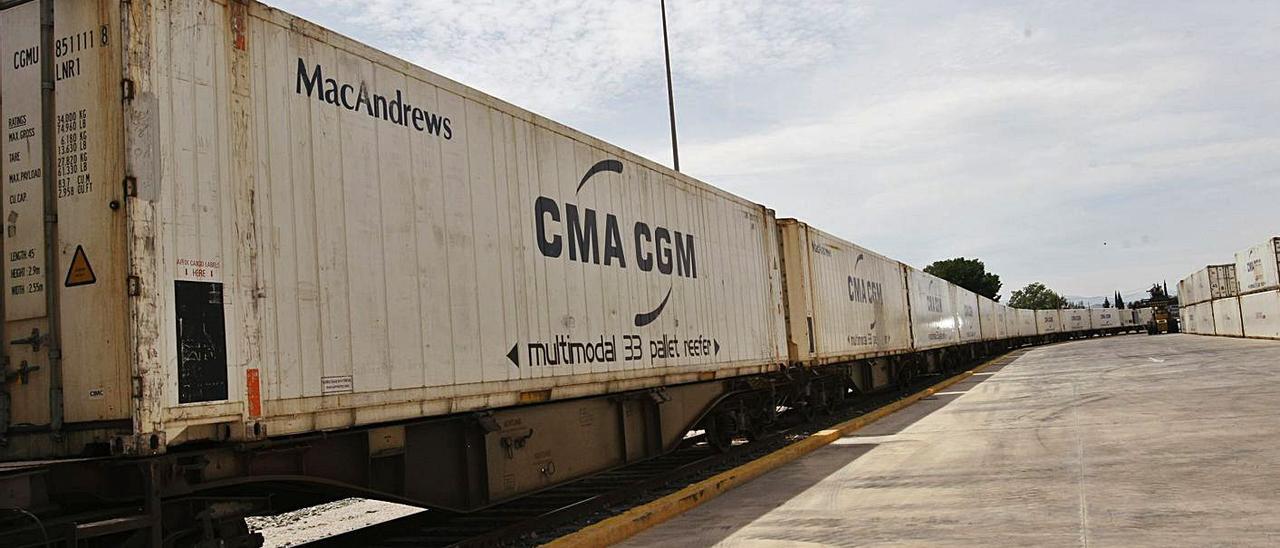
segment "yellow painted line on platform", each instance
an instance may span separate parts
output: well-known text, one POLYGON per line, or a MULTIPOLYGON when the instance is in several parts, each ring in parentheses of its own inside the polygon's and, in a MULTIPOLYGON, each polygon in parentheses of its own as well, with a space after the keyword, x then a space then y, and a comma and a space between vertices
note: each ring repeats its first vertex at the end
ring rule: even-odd
POLYGON ((732 489, 833 442, 878 420, 971 377, 976 373, 1004 358, 1005 354, 916 393, 871 412, 815 433, 804 439, 757 459, 596 523, 544 545, 551 548, 610 545, 620 542, 703 504, 732 489))

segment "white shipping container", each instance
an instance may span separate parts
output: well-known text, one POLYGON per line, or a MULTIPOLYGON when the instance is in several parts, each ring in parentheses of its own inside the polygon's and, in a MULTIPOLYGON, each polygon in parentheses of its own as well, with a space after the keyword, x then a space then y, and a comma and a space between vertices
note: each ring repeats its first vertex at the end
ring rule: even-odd
POLYGON ((1280 287, 1280 237, 1272 237, 1264 242, 1235 253, 1236 276, 1238 281, 1239 290, 1241 294, 1280 287))
POLYGON ((1239 288, 1235 272, 1236 268, 1235 263, 1230 264, 1212 265, 1208 266, 1208 275, 1210 299, 1218 299, 1236 296, 1239 292, 1239 288))
POLYGON ((794 362, 823 362, 910 351, 911 347, 906 299, 906 285, 901 263, 820 231, 794 219, 779 220, 782 236, 784 273, 790 359, 794 362))
POLYGON ((979 312, 979 320, 982 340, 997 340, 1001 337, 1000 332, 1002 331, 1003 319, 1000 314, 999 304, 980 295, 977 300, 979 312))
MULTIPOLYGON (((776 224, 770 210, 257 2, 176 1, 133 4, 127 41, 119 31, 121 2, 58 2, 55 35, 86 37, 58 61, 75 64, 56 84, 58 127, 40 127, 38 66, 9 63, 37 44, 36 1, 0 12, 3 118, 22 139, 5 141, 5 341, 48 331, 38 152, 41 131, 59 131, 58 247, 49 278, 58 281, 57 327, 67 336, 61 351, 67 423, 132 418, 136 434, 177 444, 219 434, 215 424, 263 426, 273 436, 519 404, 524 393, 557 399, 771 370, 787 360, 776 224), (128 79, 130 97, 122 101, 121 79, 128 79)), ((49 368, 41 368, 24 384, 11 384, 12 423, 50 424, 49 368)), ((10 362, 47 363, 47 347, 8 345, 10 362)))
POLYGON ((1022 337, 1033 337, 1038 334, 1037 323, 1037 314, 1035 310, 1025 309, 1010 309, 1016 311, 1017 332, 1017 336, 1022 337))
POLYGON ((1195 333, 1205 335, 1214 335, 1216 332, 1214 324, 1214 318, 1212 304, 1211 302, 1203 302, 1190 306, 1193 310, 1191 320, 1195 325, 1195 333))
POLYGON ((1211 304, 1215 335, 1243 337, 1243 326, 1240 315, 1240 302, 1238 297, 1228 297, 1214 300, 1211 304))
POLYGON ((1183 306, 1204 302, 1210 300, 1211 296, 1208 267, 1204 267, 1194 272, 1179 282, 1179 304, 1183 306))
POLYGON ((1090 325, 1092 329, 1107 329, 1119 327, 1123 325, 1121 318, 1121 311, 1114 308, 1092 308, 1087 310, 1090 316, 1090 325))
POLYGON ((1200 325, 1197 328, 1199 333, 1209 335, 1217 335, 1217 330, 1215 325, 1212 301, 1206 301, 1197 305, 1200 325))
POLYGON ((995 302, 994 308, 996 312, 996 323, 997 325, 995 338, 998 340, 1006 339, 1011 337, 1010 329, 1009 308, 1006 306, 995 302))
POLYGON ((906 274, 913 339, 913 347, 917 350, 922 350, 957 344, 959 340, 959 333, 955 314, 952 308, 952 300, 948 282, 904 264, 903 268, 906 274))
POLYGON ((961 342, 966 343, 982 340, 979 312, 978 295, 951 283, 949 289, 952 301, 952 306, 956 316, 956 324, 958 328, 961 342))
POLYGON ((1043 335, 1061 332, 1063 331, 1062 321, 1059 310, 1053 309, 1051 310, 1036 310, 1036 330, 1038 335, 1043 335))
POLYGON ((1090 322, 1090 313, 1088 309, 1066 309, 1061 311, 1061 315, 1065 331, 1070 332, 1088 331, 1091 327, 1090 322))
POLYGON ((1194 312, 1194 305, 1186 305, 1179 308, 1179 320, 1180 330, 1185 333, 1194 334, 1198 334, 1196 316, 1194 312))
POLYGON ((1138 325, 1145 326, 1153 320, 1154 314, 1154 309, 1150 307, 1135 309, 1135 320, 1138 325))
POLYGON ((1280 339, 1280 290, 1272 290, 1243 295, 1240 297, 1241 319, 1244 336, 1256 338, 1280 339))

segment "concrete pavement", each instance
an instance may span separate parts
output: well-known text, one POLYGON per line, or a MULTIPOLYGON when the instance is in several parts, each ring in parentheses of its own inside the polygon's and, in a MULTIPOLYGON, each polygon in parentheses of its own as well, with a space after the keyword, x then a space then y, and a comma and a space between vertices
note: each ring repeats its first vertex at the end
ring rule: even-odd
POLYGON ((1276 545, 1280 540, 1280 342, 1174 334, 1156 336, 1134 335, 1071 342, 1034 349, 1010 364, 984 372, 629 540, 625 546, 963 545, 1066 546, 1276 545))

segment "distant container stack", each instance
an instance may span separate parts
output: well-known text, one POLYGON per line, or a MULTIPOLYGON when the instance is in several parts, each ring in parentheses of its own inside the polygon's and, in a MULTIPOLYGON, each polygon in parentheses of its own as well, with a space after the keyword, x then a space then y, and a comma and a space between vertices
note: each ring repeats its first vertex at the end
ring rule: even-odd
POLYGON ((1233 263, 1209 265, 1182 279, 1178 284, 1181 321, 1184 332, 1196 334, 1275 339, 1280 339, 1280 237, 1272 237, 1259 244, 1235 253, 1233 263))

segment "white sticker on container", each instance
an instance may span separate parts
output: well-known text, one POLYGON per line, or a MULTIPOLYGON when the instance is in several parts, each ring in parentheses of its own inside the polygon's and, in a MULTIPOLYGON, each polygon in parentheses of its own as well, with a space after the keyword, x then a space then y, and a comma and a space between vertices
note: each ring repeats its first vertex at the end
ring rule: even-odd
POLYGON ((353 392, 353 380, 352 376, 326 376, 321 378, 322 390, 322 394, 347 393, 353 392))

